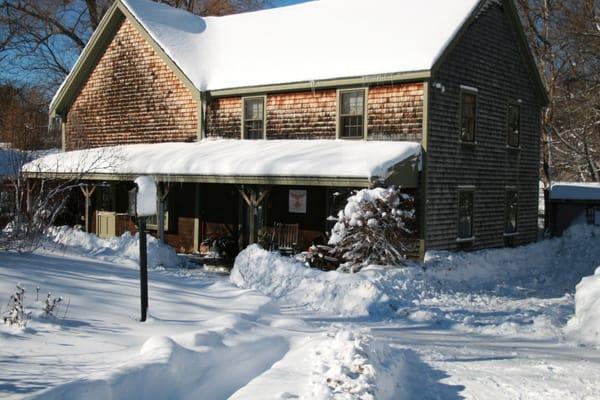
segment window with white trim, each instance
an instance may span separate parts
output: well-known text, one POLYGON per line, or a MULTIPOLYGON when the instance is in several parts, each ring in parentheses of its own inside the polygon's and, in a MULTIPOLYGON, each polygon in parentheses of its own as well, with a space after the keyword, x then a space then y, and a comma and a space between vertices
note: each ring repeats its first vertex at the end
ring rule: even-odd
POLYGON ((263 139, 265 131, 265 101, 264 97, 254 97, 250 98, 244 98, 243 103, 243 139, 263 139))
POLYGON ((339 97, 339 134, 340 138, 364 138, 365 118, 365 89, 359 89, 357 90, 353 90, 341 91, 339 97))

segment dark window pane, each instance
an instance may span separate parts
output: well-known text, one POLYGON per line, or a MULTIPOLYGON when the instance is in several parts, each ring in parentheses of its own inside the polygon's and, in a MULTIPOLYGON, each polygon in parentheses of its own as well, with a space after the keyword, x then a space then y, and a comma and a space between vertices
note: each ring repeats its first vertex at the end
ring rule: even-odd
POLYGON ((508 126, 507 137, 508 145, 515 147, 519 147, 520 133, 520 106, 513 104, 509 104, 508 109, 508 126))
POLYGON ((340 137, 363 137, 364 131, 364 91, 360 90, 361 91, 343 92, 341 93, 340 120, 340 137))
POLYGON ((244 138, 249 139, 262 139, 263 137, 263 121, 246 121, 245 124, 245 133, 244 138))
POLYGON ((506 196, 506 210, 505 233, 513 233, 517 232, 517 226, 518 204, 518 191, 507 191, 506 196))
POLYGON ((252 98, 244 100, 244 139, 262 139, 264 136, 264 98, 252 98))
POLYGON ((471 142, 475 140, 476 120, 476 95, 472 93, 462 92, 461 107, 461 140, 471 142))
POLYGON ((460 191, 459 194, 459 207, 458 230, 458 238, 470 238, 473 236, 473 232, 472 228, 473 224, 473 191, 460 191))
POLYGON ((111 211, 111 212, 116 210, 116 206, 115 187, 112 185, 108 185, 106 186, 102 186, 98 188, 98 210, 101 211, 111 211))

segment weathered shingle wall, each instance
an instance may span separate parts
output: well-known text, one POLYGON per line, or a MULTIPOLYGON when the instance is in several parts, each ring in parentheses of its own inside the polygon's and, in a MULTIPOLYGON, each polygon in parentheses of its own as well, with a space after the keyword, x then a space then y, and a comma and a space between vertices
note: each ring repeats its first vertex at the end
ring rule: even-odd
POLYGON ((240 97, 228 97, 226 98, 219 98, 211 99, 207 104, 206 117, 206 135, 209 137, 218 137, 239 139, 241 136, 241 127, 242 109, 240 97))
POLYGON ((475 239, 472 248, 504 246, 505 198, 506 186, 517 186, 520 196, 518 214, 518 236, 512 240, 515 245, 535 241, 537 231, 539 141, 541 102, 535 95, 534 80, 526 66, 525 59, 517 44, 517 33, 510 23, 507 13, 499 4, 493 4, 469 27, 463 39, 452 51, 431 81, 443 84, 446 92, 430 87, 430 120, 428 141, 426 235, 428 249, 457 249, 458 185, 475 185, 474 232, 475 239), (459 111, 460 85, 478 88, 476 144, 460 144, 459 139, 459 111), (521 100, 521 149, 506 148, 507 102, 521 100))
POLYGON ((272 139, 334 139, 336 135, 336 90, 320 90, 314 92, 308 91, 289 93, 267 95, 267 138, 272 139))
POLYGON ((67 117, 66 150, 132 143, 152 143, 170 141, 185 141, 194 140, 197 136, 197 104, 190 91, 127 20, 125 20, 85 84, 69 111, 67 117))
POLYGON ((409 84, 395 85, 373 86, 369 88, 368 97, 368 124, 369 138, 376 140, 409 140, 420 141, 422 134, 423 110, 423 82, 409 84))
MULTIPOLYGON (((333 89, 322 89, 311 91, 302 91, 282 93, 271 93, 266 95, 266 119, 268 139, 332 139, 336 138, 337 112, 337 91, 333 89)), ((374 140, 420 140, 422 135, 423 105, 423 83, 402 83, 370 86, 368 92, 368 138, 374 140)), ((239 138, 241 133, 242 103, 241 97, 214 98, 208 102, 206 118, 207 136, 214 137, 239 138)))

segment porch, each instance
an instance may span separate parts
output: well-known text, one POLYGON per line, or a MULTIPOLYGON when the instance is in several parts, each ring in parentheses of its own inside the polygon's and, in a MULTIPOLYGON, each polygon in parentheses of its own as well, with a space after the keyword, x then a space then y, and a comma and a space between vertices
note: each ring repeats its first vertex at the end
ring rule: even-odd
POLYGON ((297 226, 297 250, 304 250, 312 243, 324 243, 334 223, 328 217, 335 216, 353 190, 380 184, 393 184, 418 195, 420 144, 409 142, 343 141, 325 140, 278 140, 264 141, 208 140, 194 143, 175 143, 123 146, 62 153, 26 166, 24 173, 31 177, 58 179, 79 179, 81 190, 73 194, 70 206, 70 224, 81 224, 86 231, 107 237, 137 230, 134 219, 127 215, 128 192, 133 186, 133 181, 137 175, 152 175, 157 183, 159 196, 158 214, 149 224, 150 232, 180 252, 201 254, 212 252, 211 243, 218 239, 230 244, 230 253, 234 253, 252 243, 268 243, 277 224, 297 226), (102 157, 102 167, 88 170, 85 162, 102 157))

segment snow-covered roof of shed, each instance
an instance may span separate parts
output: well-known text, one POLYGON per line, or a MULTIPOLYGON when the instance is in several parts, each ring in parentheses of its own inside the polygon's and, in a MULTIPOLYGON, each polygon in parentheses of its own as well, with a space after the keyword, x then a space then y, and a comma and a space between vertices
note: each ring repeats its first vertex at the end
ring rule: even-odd
POLYGON ((565 182, 558 182, 551 185, 550 192, 550 200, 583 200, 600 201, 600 183, 565 182))
POLYGON ((172 60, 199 90, 214 90, 263 85, 429 70, 480 1, 474 0, 369 0, 319 0, 295 5, 220 17, 200 17, 183 10, 146 0, 122 0, 122 2, 172 60))
POLYGON ((416 157, 420 154, 421 144, 413 142, 326 140, 255 140, 207 139, 198 142, 127 145, 122 146, 65 152, 43 157, 23 166, 23 171, 33 173, 115 174, 217 176, 321 177, 338 178, 388 178, 392 168, 403 161, 416 157))

